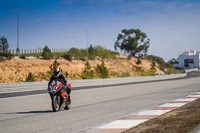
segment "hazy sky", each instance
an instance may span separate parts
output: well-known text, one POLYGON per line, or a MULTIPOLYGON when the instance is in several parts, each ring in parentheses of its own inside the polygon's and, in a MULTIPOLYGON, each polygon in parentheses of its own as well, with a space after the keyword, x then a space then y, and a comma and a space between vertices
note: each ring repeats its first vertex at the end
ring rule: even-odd
POLYGON ((200 0, 0 0, 0 36, 5 36, 8 40, 11 49, 16 49, 17 17, 17 12, 20 8, 20 49, 34 48, 43 47, 47 45, 51 48, 69 48, 73 47, 82 48, 87 48, 87 30, 89 34, 89 43, 95 45, 101 45, 109 49, 114 50, 114 44, 117 38, 118 33, 120 33, 122 29, 138 28, 145 32, 151 40, 148 54, 152 54, 163 57, 167 61, 173 57, 177 58, 180 51, 191 50, 195 49, 200 51, 200 0))

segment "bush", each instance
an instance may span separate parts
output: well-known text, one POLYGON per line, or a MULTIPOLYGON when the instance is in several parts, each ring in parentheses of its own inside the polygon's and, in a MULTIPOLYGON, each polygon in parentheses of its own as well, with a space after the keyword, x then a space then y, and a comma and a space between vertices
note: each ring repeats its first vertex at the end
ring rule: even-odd
POLYGON ((42 55, 44 58, 45 59, 49 59, 53 58, 53 53, 52 55, 50 48, 49 50, 48 46, 46 46, 43 48, 43 52, 42 55))
POLYGON ((93 70, 91 70, 91 66, 89 62, 87 61, 85 64, 85 68, 83 72, 82 77, 84 79, 93 79, 95 76, 95 74, 93 70))
POLYGON ((104 61, 103 60, 101 65, 98 64, 96 70, 96 71, 99 75, 101 78, 108 78, 109 76, 109 71, 105 65, 104 61))
POLYGON ((67 79, 69 75, 69 74, 70 73, 66 72, 64 74, 67 79))
POLYGON ((154 69, 150 69, 146 71, 137 71, 133 74, 136 76, 155 76, 156 74, 156 70, 154 69))
POLYGON ((78 60, 81 59, 82 59, 88 56, 88 51, 86 49, 82 49, 80 50, 76 48, 71 48, 68 52, 69 56, 73 57, 73 58, 78 60))
POLYGON ((152 70, 156 69, 155 66, 156 68, 156 63, 153 61, 152 60, 151 68, 152 70))
POLYGON ((120 73, 114 72, 110 72, 110 77, 130 77, 131 75, 131 73, 129 72, 124 72, 120 73))
POLYGON ((25 55, 21 55, 20 58, 22 59, 26 59, 26 56, 25 55))
POLYGON ((141 60, 138 58, 137 57, 137 61, 135 63, 138 65, 142 64, 141 60))
POLYGON ((26 77, 26 82, 32 82, 36 81, 35 77, 34 76, 30 71, 27 78, 26 77))
MULTIPOLYGON (((71 48, 68 52, 68 56, 74 57, 72 58, 74 59, 86 61, 85 60, 86 57, 91 60, 94 60, 97 56, 103 59, 106 58, 115 58, 119 53, 108 50, 100 46, 92 47, 92 45, 89 45, 91 46, 87 49, 83 49, 71 48)), ((68 58, 65 54, 66 57, 63 57, 67 59, 68 58)))
POLYGON ((53 65, 52 63, 49 67, 51 71, 52 72, 54 68, 56 68, 60 65, 57 61, 56 58, 53 63, 53 65))
POLYGON ((139 66, 135 66, 137 72, 138 71, 144 71, 144 68, 139 66))
POLYGON ((177 73, 175 68, 171 67, 167 68, 167 69, 166 73, 169 74, 177 73))
POLYGON ((108 58, 115 58, 117 54, 118 55, 120 54, 118 52, 114 52, 106 49, 100 46, 96 46, 93 50, 94 50, 94 55, 99 57, 103 59, 108 58))
POLYGON ((72 60, 72 59, 71 55, 67 54, 66 54, 62 57, 65 59, 71 62, 72 60))
POLYGON ((0 52, 0 56, 6 57, 6 58, 10 59, 14 57, 14 55, 9 52, 5 53, 0 52))

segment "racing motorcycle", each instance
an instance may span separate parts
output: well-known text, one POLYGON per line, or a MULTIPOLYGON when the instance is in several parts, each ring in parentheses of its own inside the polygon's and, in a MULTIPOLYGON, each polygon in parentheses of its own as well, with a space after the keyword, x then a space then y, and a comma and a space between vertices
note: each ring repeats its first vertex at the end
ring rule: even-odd
MULTIPOLYGON (((52 108, 54 112, 57 112, 59 109, 64 108, 66 110, 70 109, 71 105, 69 101, 67 100, 66 100, 68 96, 65 91, 61 91, 64 89, 62 89, 63 85, 62 82, 55 80, 49 85, 49 93, 51 97, 52 103, 52 108)), ((67 87, 70 87, 71 89, 71 84, 69 83, 68 82, 67 87)))

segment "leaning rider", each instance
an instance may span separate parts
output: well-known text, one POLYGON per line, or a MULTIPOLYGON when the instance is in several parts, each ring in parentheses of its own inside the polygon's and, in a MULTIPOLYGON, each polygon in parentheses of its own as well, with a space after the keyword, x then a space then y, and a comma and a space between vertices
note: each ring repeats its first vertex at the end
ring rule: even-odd
POLYGON ((67 99, 71 105, 70 92, 71 94, 71 87, 70 89, 67 85, 67 81, 64 75, 61 73, 59 68, 54 68, 53 73, 53 75, 52 75, 48 84, 48 90, 49 88, 50 83, 51 84, 53 80, 61 81, 63 85, 63 90, 67 92, 68 96, 68 99, 67 99))

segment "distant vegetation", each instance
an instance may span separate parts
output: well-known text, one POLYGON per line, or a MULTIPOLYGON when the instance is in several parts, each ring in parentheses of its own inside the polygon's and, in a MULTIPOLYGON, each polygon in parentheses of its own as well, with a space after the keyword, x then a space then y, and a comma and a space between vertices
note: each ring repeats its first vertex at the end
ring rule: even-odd
POLYGON ((57 59, 61 57, 70 61, 75 60, 84 60, 82 61, 90 60, 94 60, 98 58, 103 59, 108 59, 115 58, 117 54, 118 55, 120 54, 117 52, 106 49, 101 46, 95 46, 89 45, 91 46, 87 49, 84 49, 72 48, 68 51, 64 52, 51 52, 51 51, 48 46, 45 46, 43 49, 43 53, 27 54, 23 54, 19 57, 23 59, 24 59, 28 56, 42 57, 45 59, 53 59, 53 58, 57 59))
POLYGON ((9 43, 8 45, 7 37, 6 39, 3 35, 0 39, 0 51, 2 51, 4 53, 8 53, 9 43))
POLYGON ((2 36, 0 39, 0 61, 5 59, 1 58, 3 57, 7 57, 6 58, 10 59, 15 55, 13 55, 10 53, 8 47, 9 49, 9 45, 6 37, 2 36))
POLYGON ((160 56, 149 55, 146 57, 149 61, 150 60, 153 62, 157 63, 159 65, 159 69, 164 72, 168 74, 175 73, 176 73, 176 71, 172 64, 169 62, 166 63, 163 58, 159 57, 160 56))
POLYGON ((53 53, 52 55, 51 51, 48 46, 46 46, 43 48, 43 52, 42 55, 44 58, 45 59, 51 59, 53 57, 53 53))
POLYGON ((76 60, 84 60, 82 61, 89 60, 93 60, 99 58, 104 59, 108 58, 112 59, 110 58, 115 58, 117 54, 118 55, 120 54, 117 52, 111 51, 104 48, 100 46, 95 46, 89 45, 91 46, 88 49, 84 49, 72 48, 69 50, 67 54, 63 55, 64 58, 70 61, 73 59, 76 60))
POLYGON ((123 51, 129 54, 129 57, 136 57, 136 55, 141 56, 143 55, 146 56, 148 51, 150 40, 147 36, 146 33, 143 32, 139 29, 123 29, 120 34, 118 34, 117 40, 114 46, 114 47, 116 51, 118 47, 121 51, 123 51))

